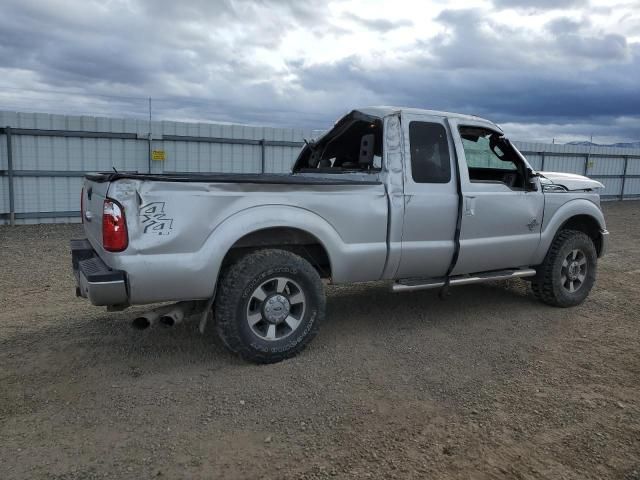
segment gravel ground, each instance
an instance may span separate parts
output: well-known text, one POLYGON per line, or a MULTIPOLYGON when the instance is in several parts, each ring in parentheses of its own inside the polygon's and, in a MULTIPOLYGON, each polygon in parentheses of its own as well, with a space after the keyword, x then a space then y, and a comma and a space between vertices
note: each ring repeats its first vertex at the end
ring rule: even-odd
POLYGON ((605 208, 612 237, 610 254, 601 261, 597 285, 586 303, 574 309, 556 309, 536 302, 524 281, 455 288, 450 299, 441 302, 434 291, 392 295, 385 284, 328 287, 328 314, 318 337, 299 357, 272 366, 245 364, 214 342, 212 333, 199 335, 195 322, 186 322, 172 329, 133 330, 128 322, 140 308, 113 314, 74 297, 67 239, 82 235, 79 225, 0 227, 0 479, 175 478, 466 478, 640 479, 640 211, 640 202, 608 203, 605 208))

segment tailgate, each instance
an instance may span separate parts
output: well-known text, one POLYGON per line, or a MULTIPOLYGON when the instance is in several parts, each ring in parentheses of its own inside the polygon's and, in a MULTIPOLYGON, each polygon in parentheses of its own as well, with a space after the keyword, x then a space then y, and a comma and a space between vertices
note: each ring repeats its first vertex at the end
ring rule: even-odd
POLYGON ((89 179, 85 179, 82 195, 83 209, 82 214, 85 232, 92 245, 100 252, 102 245, 102 231, 103 205, 109 188, 110 182, 96 182, 89 179))

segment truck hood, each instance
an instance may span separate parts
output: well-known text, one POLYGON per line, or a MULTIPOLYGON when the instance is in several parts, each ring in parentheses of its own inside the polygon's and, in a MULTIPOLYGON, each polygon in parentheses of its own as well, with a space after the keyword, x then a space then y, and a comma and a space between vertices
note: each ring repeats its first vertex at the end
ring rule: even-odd
POLYGON ((542 183, 550 183, 562 186, 571 191, 582 190, 592 190, 603 189, 605 188, 603 184, 597 181, 581 175, 569 173, 557 172, 540 172, 542 183))

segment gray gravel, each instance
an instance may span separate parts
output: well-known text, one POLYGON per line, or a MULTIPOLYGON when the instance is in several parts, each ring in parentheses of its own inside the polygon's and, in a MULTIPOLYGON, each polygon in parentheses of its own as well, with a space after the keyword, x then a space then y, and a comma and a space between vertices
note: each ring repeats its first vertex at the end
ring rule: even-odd
POLYGON ((385 283, 328 287, 328 314, 317 338, 299 357, 272 366, 257 366, 242 362, 216 343, 211 332, 200 336, 195 322, 186 322, 172 329, 131 330, 129 322, 140 308, 112 314, 74 297, 67 243, 82 232, 79 225, 49 225, 0 228, 0 479, 40 478, 400 478, 637 478, 640 470, 640 313, 640 202, 605 204, 612 240, 611 253, 601 262, 598 283, 587 303, 575 309, 555 309, 536 302, 524 281, 455 288, 450 298, 440 302, 435 291, 392 295, 385 283))

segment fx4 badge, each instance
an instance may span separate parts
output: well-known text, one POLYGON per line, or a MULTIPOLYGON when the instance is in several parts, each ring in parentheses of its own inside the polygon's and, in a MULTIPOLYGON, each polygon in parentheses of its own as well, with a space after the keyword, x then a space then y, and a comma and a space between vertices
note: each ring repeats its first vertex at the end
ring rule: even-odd
POLYGON ((140 207, 139 214, 144 229, 143 233, 154 233, 160 235, 167 235, 171 232, 172 228, 173 219, 166 217, 164 212, 165 202, 153 202, 140 207))
POLYGON ((538 222, 536 218, 533 218, 531 222, 528 224, 527 225, 530 231, 534 231, 534 230, 538 224, 538 222))

